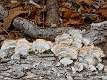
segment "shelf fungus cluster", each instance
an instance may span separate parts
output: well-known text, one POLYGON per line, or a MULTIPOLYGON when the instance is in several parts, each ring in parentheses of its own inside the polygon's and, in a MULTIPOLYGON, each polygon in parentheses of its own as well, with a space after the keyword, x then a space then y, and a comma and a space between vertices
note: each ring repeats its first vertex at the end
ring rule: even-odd
POLYGON ((1 60, 10 59, 15 59, 28 58, 28 57, 30 54, 34 55, 38 55, 39 53, 39 56, 44 54, 44 57, 46 54, 48 58, 50 54, 49 55, 45 53, 50 53, 48 51, 55 55, 57 61, 57 57, 58 59, 56 66, 64 65, 65 66, 71 66, 73 72, 81 71, 86 69, 92 71, 98 71, 96 70, 102 71, 104 67, 104 65, 102 63, 102 57, 105 57, 102 50, 99 47, 95 46, 94 45, 90 40, 84 37, 83 37, 82 33, 83 31, 75 29, 71 29, 73 30, 70 30, 66 33, 59 35, 55 38, 55 42, 47 41, 43 39, 38 39, 32 43, 29 42, 25 39, 12 40, 8 40, 4 41, 4 42, 1 48, 0 52, 0 56, 1 60))

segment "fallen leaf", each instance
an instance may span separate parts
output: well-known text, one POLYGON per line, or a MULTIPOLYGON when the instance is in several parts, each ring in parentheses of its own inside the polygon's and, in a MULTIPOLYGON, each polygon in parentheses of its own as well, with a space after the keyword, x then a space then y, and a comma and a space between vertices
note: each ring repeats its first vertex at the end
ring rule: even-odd
POLYGON ((82 18, 79 13, 75 11, 75 10, 70 8, 66 6, 61 7, 59 8, 61 19, 62 17, 62 22, 64 25, 64 26, 68 27, 75 26, 79 26, 83 24, 83 22, 82 18))
POLYGON ((107 3, 102 4, 101 6, 96 13, 97 14, 98 14, 101 19, 107 19, 107 3))
POLYGON ((8 39, 16 39, 20 38, 21 35, 20 32, 16 31, 10 31, 8 35, 8 39))
POLYGON ((96 1, 94 0, 76 0, 76 4, 77 2, 79 4, 84 2, 85 3, 90 5, 93 1, 96 1))
POLYGON ((82 19, 69 19, 69 22, 68 20, 64 20, 63 24, 64 22, 64 26, 69 27, 73 27, 71 26, 76 27, 81 27, 84 23, 82 19))
POLYGON ((60 12, 60 16, 63 18, 67 18, 65 19, 72 18, 80 16, 78 15, 80 14, 72 9, 66 8, 62 7, 64 8, 60 8, 59 10, 60 12))

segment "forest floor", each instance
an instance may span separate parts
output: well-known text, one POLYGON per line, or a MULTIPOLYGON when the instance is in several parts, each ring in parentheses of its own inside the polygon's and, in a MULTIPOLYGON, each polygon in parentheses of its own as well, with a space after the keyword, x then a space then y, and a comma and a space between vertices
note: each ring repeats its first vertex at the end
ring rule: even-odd
MULTIPOLYGON (((0 0, 0 80, 107 80, 107 38, 106 40, 107 34, 106 35, 107 28, 107 0, 0 0), (66 31, 74 29, 77 30, 77 35, 80 29, 81 30, 86 30, 85 37, 87 37, 91 36, 90 40, 91 40, 94 45, 101 48, 106 56, 102 59, 101 64, 99 67, 103 69, 99 70, 97 69, 93 71, 94 67, 92 65, 91 70, 83 69, 82 69, 81 65, 78 64, 78 69, 81 71, 73 71, 73 68, 75 64, 75 59, 73 60, 73 64, 68 65, 66 66, 63 64, 58 64, 61 60, 58 59, 55 55, 50 49, 38 54, 28 54, 26 58, 14 59, 10 59, 14 52, 15 54, 15 49, 16 47, 9 48, 11 46, 7 44, 6 43, 4 48, 8 48, 8 49, 3 49, 6 51, 2 51, 3 43, 7 40, 16 40, 15 44, 20 45, 17 43, 19 39, 27 38, 25 39, 29 41, 28 45, 29 44, 38 39, 43 39, 51 41, 53 45, 54 44, 56 37, 60 40, 58 37, 61 37, 62 43, 65 38, 66 40, 66 36, 58 36, 68 32, 66 31), (4 53, 8 53, 8 55, 6 54, 4 53), (104 22, 105 20, 105 23, 101 23, 104 22), (104 38, 105 40, 102 39, 104 38)), ((76 36, 78 41, 80 36, 76 35, 76 32, 74 35, 76 36)), ((83 49, 83 43, 81 42, 83 49)), ((87 46, 90 46, 89 42, 87 46)), ((13 56, 16 58, 19 56, 13 56)), ((65 39, 65 43, 67 42, 65 39)), ((27 44, 26 41, 25 44, 27 44)), ((97 64, 99 63, 98 61, 97 64)))

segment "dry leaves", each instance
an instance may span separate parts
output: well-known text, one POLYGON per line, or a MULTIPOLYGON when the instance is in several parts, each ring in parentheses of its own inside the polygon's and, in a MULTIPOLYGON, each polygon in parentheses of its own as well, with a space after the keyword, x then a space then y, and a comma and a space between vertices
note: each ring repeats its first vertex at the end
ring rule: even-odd
POLYGON ((79 16, 79 14, 75 11, 72 9, 63 7, 59 9, 60 13, 60 15, 61 17, 66 19, 71 18, 73 18, 79 16))
POLYGON ((76 0, 76 3, 80 4, 81 3, 85 3, 89 5, 94 1, 96 0, 76 0))
MULTIPOLYGON (((92 5, 93 2, 97 3, 96 2, 95 0, 77 0, 71 1, 79 6, 77 7, 79 8, 75 9, 74 5, 69 3, 69 1, 65 0, 58 0, 58 8, 59 10, 58 14, 60 17, 59 16, 60 20, 60 21, 61 22, 57 23, 63 25, 63 27, 80 27, 86 23, 85 20, 87 21, 87 19, 83 18, 85 14, 86 15, 92 15, 87 17, 91 18, 89 19, 96 22, 98 22, 103 20, 107 20, 107 2, 104 2, 104 0, 101 0, 101 5, 96 5, 100 7, 96 8, 93 8, 92 5), (93 15, 94 14, 96 15, 93 15)), ((42 3, 38 4, 41 7, 37 7, 37 5, 33 5, 32 3, 21 3, 16 0, 15 1, 15 3, 14 0, 10 0, 12 1, 14 1, 10 3, 9 1, 8 5, 5 5, 5 6, 8 10, 8 16, 3 19, 3 22, 0 22, 0 32, 4 32, 8 33, 7 31, 7 30, 10 26, 14 18, 18 16, 19 15, 21 16, 19 17, 22 17, 34 22, 34 24, 35 24, 40 27, 47 27, 46 15, 48 11, 47 7, 47 3, 45 1, 43 5, 41 0, 42 3), (27 14, 25 17, 24 13, 25 15, 27 12, 27 14), (24 15, 21 15, 19 14, 23 14, 24 15)), ((14 34, 17 34, 12 32, 9 33, 11 35, 13 34, 15 36, 14 34)), ((51 8, 48 9, 51 10, 51 8)))
POLYGON ((65 6, 64 6, 60 8, 59 8, 61 19, 62 17, 62 24, 63 22, 64 26, 69 27, 74 26, 78 26, 83 25, 83 22, 81 17, 80 14, 73 9, 69 8, 65 6))
POLYGON ((97 13, 101 19, 106 18, 107 20, 107 3, 103 3, 97 12, 97 13))
POLYGON ((63 22, 65 27, 81 27, 83 25, 83 21, 80 19, 69 19, 69 21, 65 20, 63 22))
POLYGON ((21 34, 19 31, 12 31, 8 33, 8 39, 16 39, 20 38, 21 34))

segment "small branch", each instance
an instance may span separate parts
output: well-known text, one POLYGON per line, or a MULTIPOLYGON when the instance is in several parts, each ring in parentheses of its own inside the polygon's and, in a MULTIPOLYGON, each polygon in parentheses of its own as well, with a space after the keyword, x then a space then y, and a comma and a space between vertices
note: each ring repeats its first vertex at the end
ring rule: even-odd
POLYGON ((42 38, 43 38, 51 40, 55 40, 53 39, 58 35, 68 31, 69 30, 73 28, 71 27, 65 27, 51 28, 53 27, 47 28, 41 28, 36 25, 34 25, 29 21, 26 19, 19 17, 18 17, 14 19, 13 22, 13 26, 18 29, 22 31, 25 35, 35 38, 39 38, 37 37, 42 38))

